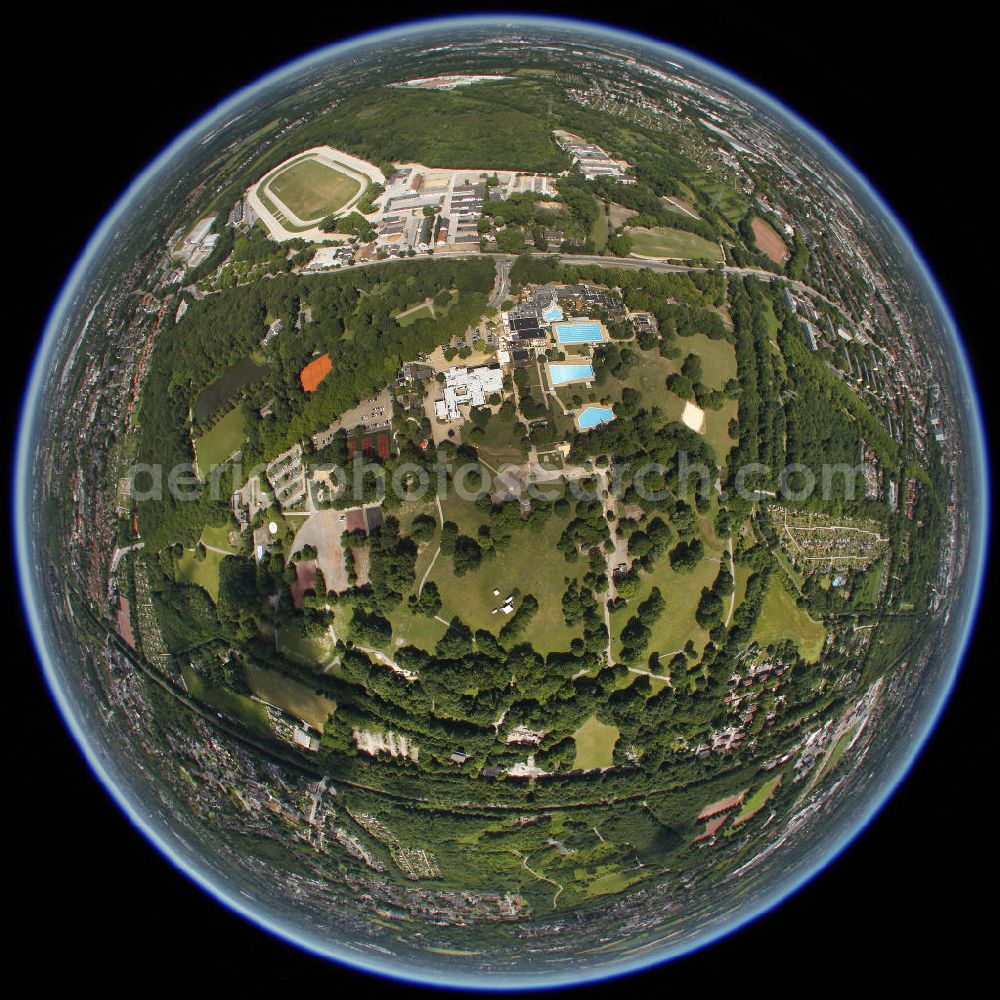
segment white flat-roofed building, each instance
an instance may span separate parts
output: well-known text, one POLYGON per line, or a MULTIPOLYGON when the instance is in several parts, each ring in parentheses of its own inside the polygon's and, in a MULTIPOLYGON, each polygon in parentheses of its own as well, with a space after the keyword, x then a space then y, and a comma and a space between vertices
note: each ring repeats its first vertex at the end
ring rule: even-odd
POLYGON ((211 229, 215 217, 213 216, 201 220, 193 227, 185 242, 190 248, 194 248, 200 245, 211 229))
POLYGON ((484 406, 490 394, 503 392, 503 373, 498 363, 472 368, 461 366, 452 367, 445 372, 445 385, 442 399, 435 402, 435 412, 439 419, 451 421, 460 419, 460 409, 461 405, 484 406))

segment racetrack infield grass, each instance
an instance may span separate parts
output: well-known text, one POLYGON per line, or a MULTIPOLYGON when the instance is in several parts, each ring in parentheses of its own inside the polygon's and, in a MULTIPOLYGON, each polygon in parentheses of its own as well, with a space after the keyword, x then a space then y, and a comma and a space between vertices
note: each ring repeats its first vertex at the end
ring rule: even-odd
POLYGON ((753 638, 763 646, 788 639, 794 640, 802 656, 808 662, 816 662, 822 651, 826 633, 822 624, 813 621, 804 610, 799 608, 777 579, 772 576, 763 602, 753 638))
POLYGON ((213 465, 221 465, 243 446, 245 439, 245 428, 242 407, 238 406, 224 416, 206 433, 195 441, 195 450, 199 473, 203 479, 207 477, 213 465))
POLYGON ((636 256, 664 259, 706 259, 721 263, 723 258, 721 249, 718 245, 695 234, 665 227, 659 227, 652 229, 637 228, 626 230, 632 241, 632 254, 636 256))
POLYGON ((576 745, 576 754, 573 770, 584 770, 609 767, 613 765, 613 751, 620 735, 618 728, 601 723, 595 716, 591 716, 573 735, 576 745))
POLYGON ((292 164, 273 177, 266 185, 267 190, 304 222, 317 221, 340 210, 359 194, 362 188, 361 182, 356 178, 316 159, 304 159, 292 164))

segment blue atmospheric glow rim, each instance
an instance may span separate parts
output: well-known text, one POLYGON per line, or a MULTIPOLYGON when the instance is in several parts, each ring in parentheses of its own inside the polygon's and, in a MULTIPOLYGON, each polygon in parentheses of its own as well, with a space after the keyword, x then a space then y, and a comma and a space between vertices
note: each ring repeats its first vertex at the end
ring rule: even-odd
POLYGON ((871 821, 907 775, 936 724, 953 688, 969 643, 982 591, 989 526, 990 476, 982 415, 969 361, 952 314, 934 278, 905 228, 865 177, 826 138, 771 95, 707 59, 649 36, 585 20, 501 12, 427 19, 370 32, 318 49, 263 76, 236 92, 179 134, 131 183, 93 233, 66 280, 50 312, 23 399, 14 470, 12 511, 20 589, 35 648, 49 691, 91 770, 133 825, 181 872, 236 914, 306 952, 398 980, 453 989, 470 988, 481 990, 540 989, 585 984, 636 972, 695 951, 736 931, 792 895, 829 865, 871 821), (957 401, 967 426, 968 445, 974 449, 972 466, 981 469, 977 510, 970 519, 970 547, 962 580, 973 579, 972 599, 954 611, 961 618, 947 653, 953 657, 949 675, 928 696, 929 709, 923 712, 916 732, 888 770, 877 792, 867 793, 860 815, 822 852, 822 856, 721 926, 705 929, 682 946, 665 948, 639 958, 573 976, 556 974, 535 978, 508 977, 486 978, 485 974, 460 973, 449 982, 435 981, 430 970, 347 951, 341 946, 299 936, 301 931, 251 909, 239 896, 210 878, 199 864, 186 858, 146 819, 126 788, 117 785, 94 750, 60 680, 35 595, 30 520, 32 505, 28 486, 34 434, 34 418, 49 360, 57 344, 60 327, 90 267, 114 229, 146 186, 183 150, 206 133, 221 126, 255 94, 356 49, 449 27, 519 27, 578 31, 631 45, 643 44, 674 61, 691 66, 749 98, 804 135, 829 158, 843 177, 869 200, 911 260, 951 337, 950 349, 958 367, 957 389, 966 397, 957 401))

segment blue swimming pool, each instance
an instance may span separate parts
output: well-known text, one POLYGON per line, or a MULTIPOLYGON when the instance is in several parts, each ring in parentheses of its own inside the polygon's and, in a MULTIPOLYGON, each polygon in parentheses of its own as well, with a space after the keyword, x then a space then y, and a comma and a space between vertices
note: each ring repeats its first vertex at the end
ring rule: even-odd
POLYGON ((603 406, 589 406, 580 411, 577 415, 577 420, 581 429, 589 429, 604 423, 614 420, 615 416, 612 408, 603 406))
POLYGON ((581 322, 577 323, 558 323, 554 328, 557 340, 560 344, 575 344, 599 342, 603 340, 600 324, 596 322, 581 322))
POLYGON ((572 382, 584 380, 592 380, 594 376, 594 371, 591 364, 555 364, 551 363, 547 365, 550 382, 553 386, 557 386, 572 382))
POLYGON ((542 313, 543 319, 549 323, 558 322, 562 320, 564 315, 560 307, 555 302, 542 313))

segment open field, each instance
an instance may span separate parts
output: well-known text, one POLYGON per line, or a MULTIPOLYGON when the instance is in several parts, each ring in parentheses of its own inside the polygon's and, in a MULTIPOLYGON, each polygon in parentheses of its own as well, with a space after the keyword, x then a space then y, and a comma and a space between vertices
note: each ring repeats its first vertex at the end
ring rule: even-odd
POLYGON ((669 211, 679 211, 684 214, 696 219, 700 217, 690 202, 675 196, 661 196, 660 200, 669 211))
POLYGON ((783 775, 779 773, 778 775, 766 782, 744 803, 743 807, 732 823, 732 827, 738 827, 750 819, 761 810, 774 793, 781 782, 783 775))
POLYGON ((205 559, 201 561, 194 559, 194 549, 185 549, 182 557, 174 559, 175 577, 179 582, 190 583, 202 587, 210 596, 214 602, 218 600, 219 578, 219 568, 223 555, 210 549, 206 551, 205 559))
MULTIPOLYGON (((666 602, 664 614, 651 627, 652 634, 647 653, 658 652, 663 662, 659 673, 673 655, 682 650, 689 638, 700 651, 708 641, 708 633, 698 626, 694 616, 704 587, 711 587, 719 570, 720 560, 725 559, 727 566, 726 541, 717 537, 712 527, 717 509, 717 502, 714 498, 707 514, 698 516, 699 533, 704 543, 704 556, 690 572, 677 572, 672 568, 666 555, 655 561, 651 572, 642 574, 638 591, 626 607, 611 616, 612 652, 616 659, 621 650, 621 632, 638 605, 648 597, 654 586, 658 587, 666 602)), ((635 665, 641 669, 646 669, 645 659, 635 665)))
POLYGON ((404 309, 395 317, 398 324, 403 327, 410 325, 420 319, 433 318, 439 318, 446 315, 459 298, 459 292, 454 288, 449 290, 450 300, 442 306, 434 303, 433 298, 429 297, 404 309))
POLYGON ((840 736, 823 763, 822 768, 817 776, 817 780, 822 780, 822 778, 834 771, 839 763, 848 745, 855 736, 857 731, 855 727, 848 727, 840 736))
MULTIPOLYGON (((447 630, 447 626, 438 620, 425 615, 411 612, 404 602, 388 616, 393 629, 393 645, 412 645, 431 652, 447 630)), ((391 649, 384 650, 391 655, 391 649)), ((421 573, 417 578, 419 583, 421 573)))
POLYGON ((717 177, 704 172, 687 176, 690 187, 708 202, 709 206, 723 215, 734 227, 746 213, 747 204, 741 195, 717 177))
POLYGON ((616 727, 603 724, 595 716, 591 716, 573 735, 576 745, 576 755, 573 768, 579 770, 610 767, 613 762, 613 752, 620 733, 616 727))
POLYGON ((329 699, 317 694, 305 685, 274 671, 247 664, 245 668, 247 683, 255 695, 320 730, 331 714, 335 711, 336 703, 329 699))
POLYGON ((291 165, 268 181, 267 190, 303 221, 317 221, 340 210, 361 192, 362 184, 357 177, 339 170, 332 164, 313 159, 303 159, 291 165))
MULTIPOLYGON (((520 435, 516 431, 518 420, 502 420, 494 415, 483 429, 483 436, 474 435, 469 438, 478 449, 481 457, 485 462, 496 468, 509 463, 517 464, 525 460, 520 445, 520 435)), ((534 398, 538 398, 537 391, 534 398)))
POLYGON ((611 229, 616 229, 625 224, 628 219, 638 214, 636 210, 627 208, 615 202, 610 202, 606 209, 607 221, 611 229))
POLYGON ((639 228, 627 231, 633 242, 632 255, 636 256, 663 259, 708 259, 714 261, 722 261, 722 251, 718 245, 695 234, 663 227, 652 229, 639 228))
POLYGON ((767 255, 770 260, 779 264, 789 256, 786 246, 776 231, 764 220, 754 217, 752 223, 756 246, 767 255))
POLYGON ((808 662, 815 662, 821 653, 826 634, 822 624, 813 621, 804 610, 799 608, 777 579, 772 577, 762 605, 760 616, 754 634, 754 639, 763 645, 788 639, 795 641, 803 658, 808 662))
POLYGON ((647 873, 642 871, 630 871, 606 874, 587 884, 583 891, 584 896, 588 898, 621 892, 645 878, 649 877, 647 873))
MULTIPOLYGON (((654 586, 659 588, 667 604, 666 609, 651 629, 652 635, 646 654, 657 652, 661 658, 661 672, 672 656, 683 648, 688 639, 692 639, 699 650, 708 642, 708 633, 698 626, 694 618, 703 587, 711 587, 719 570, 718 559, 704 558, 688 573, 677 573, 670 565, 665 556, 658 560, 650 574, 643 574, 638 592, 627 607, 613 614, 611 618, 612 644, 613 655, 617 658, 622 650, 621 632, 640 603, 647 598, 654 586)), ((637 666, 645 668, 645 659, 641 659, 637 666)), ((706 554, 711 550, 706 540, 706 554)))
POLYGON ((332 634, 316 638, 310 638, 303 633, 300 627, 286 627, 279 631, 276 641, 277 651, 295 661, 314 668, 322 667, 330 660, 334 652, 334 642, 332 634))
POLYGON ((738 417, 738 400, 727 400, 719 410, 707 410, 705 416, 706 424, 703 436, 713 448, 720 466, 724 464, 730 450, 736 443, 736 439, 730 437, 728 428, 730 420, 738 417))
POLYGON ((222 549, 231 554, 239 554, 238 550, 231 545, 229 541, 229 535, 232 528, 228 526, 220 526, 206 525, 203 529, 201 537, 201 541, 208 546, 215 548, 222 549))
POLYGON ((242 408, 238 406, 223 417, 215 426, 195 441, 195 452, 199 471, 203 478, 207 476, 213 465, 221 465, 243 446, 245 439, 244 418, 242 408))
POLYGON ((397 323, 402 327, 406 327, 422 319, 434 318, 434 313, 429 302, 424 302, 410 308, 396 316, 397 323))
POLYGON ((231 692, 224 688, 209 686, 203 679, 190 665, 181 668, 185 684, 191 696, 223 713, 239 720, 250 727, 262 732, 269 732, 270 728, 264 706, 245 696, 231 692))
MULTIPOLYGON (((481 628, 496 633, 509 619, 501 614, 494 615, 490 612, 517 587, 522 595, 531 594, 539 601, 539 610, 526 629, 523 638, 542 654, 557 650, 568 650, 572 639, 580 633, 580 629, 567 627, 563 618, 561 600, 566 587, 565 578, 575 575, 574 569, 556 549, 556 542, 567 524, 565 520, 553 514, 540 532, 527 529, 515 531, 508 546, 494 559, 484 561, 480 568, 461 577, 454 576, 452 556, 439 555, 428 578, 438 586, 443 602, 441 617, 448 620, 456 614, 474 631, 481 628), (551 553, 548 558, 538 559, 538 552, 551 553), (493 589, 500 589, 500 597, 493 596, 493 589)), ((450 494, 443 504, 445 520, 454 520, 462 533, 474 537, 480 524, 486 523, 486 518, 473 503, 450 494)))
POLYGON ((609 233, 609 219, 604 211, 598 211, 591 231, 590 236, 594 244, 596 253, 602 251, 606 245, 609 233))
POLYGON ((679 337, 676 344, 684 354, 693 353, 700 358, 702 365, 702 375, 705 385, 710 388, 722 389, 727 380, 736 376, 737 370, 735 349, 729 341, 722 339, 714 340, 701 333, 688 337, 679 337))

